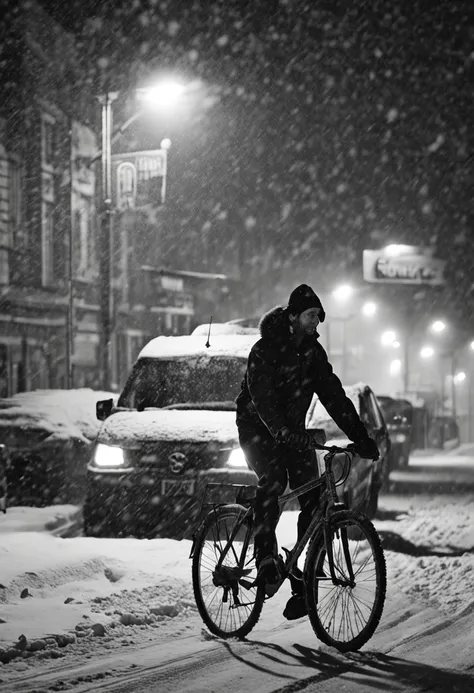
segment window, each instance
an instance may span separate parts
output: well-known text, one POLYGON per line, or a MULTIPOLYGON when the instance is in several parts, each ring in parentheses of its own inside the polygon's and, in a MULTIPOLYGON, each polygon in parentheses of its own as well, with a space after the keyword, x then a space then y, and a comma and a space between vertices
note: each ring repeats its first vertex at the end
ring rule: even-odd
POLYGON ((55 137, 55 120, 49 115, 43 112, 42 119, 42 166, 52 167, 54 163, 55 137))
POLYGON ((53 243, 54 239, 54 205, 48 202, 43 201, 42 206, 42 285, 47 286, 53 282, 54 270, 53 257, 54 247, 53 243))
POLYGON ((21 164, 17 161, 9 161, 9 175, 8 179, 9 185, 9 219, 11 228, 14 236, 17 229, 21 226, 22 218, 22 169, 21 164))

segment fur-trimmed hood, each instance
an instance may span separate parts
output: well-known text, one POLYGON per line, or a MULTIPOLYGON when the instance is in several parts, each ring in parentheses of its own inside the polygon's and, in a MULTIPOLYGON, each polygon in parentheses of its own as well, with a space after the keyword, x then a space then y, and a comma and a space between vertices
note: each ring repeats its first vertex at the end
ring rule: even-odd
MULTIPOLYGON (((289 317, 287 308, 283 308, 282 306, 276 306, 263 315, 259 323, 259 329, 262 338, 281 343, 282 342, 290 342, 291 338, 289 317)), ((314 339, 316 342, 320 334, 316 332, 314 339)))

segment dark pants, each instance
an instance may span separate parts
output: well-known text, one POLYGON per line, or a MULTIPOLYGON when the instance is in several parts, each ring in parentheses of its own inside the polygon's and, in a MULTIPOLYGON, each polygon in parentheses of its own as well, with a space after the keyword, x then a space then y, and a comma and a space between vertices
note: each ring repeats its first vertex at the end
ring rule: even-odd
MULTIPOLYGON (((276 443, 270 433, 265 430, 258 433, 239 429, 240 444, 249 465, 258 476, 255 512, 255 551, 258 564, 264 556, 274 553, 276 543, 275 532, 280 513, 278 497, 284 493, 288 482, 291 490, 319 476, 315 451, 301 452, 283 444, 276 443)), ((298 540, 301 538, 309 525, 314 508, 318 506, 320 497, 320 486, 298 497, 301 509, 298 519, 298 540)))

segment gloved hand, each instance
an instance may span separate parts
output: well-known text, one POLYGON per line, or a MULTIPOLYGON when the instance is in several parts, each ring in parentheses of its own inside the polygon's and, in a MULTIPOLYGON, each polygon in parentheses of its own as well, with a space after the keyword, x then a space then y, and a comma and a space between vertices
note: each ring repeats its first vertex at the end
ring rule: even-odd
POLYGON ((361 442, 357 442, 354 446, 357 452, 361 458, 368 459, 378 460, 380 455, 376 442, 372 438, 368 437, 361 442))
POLYGON ((277 442, 285 444, 293 448, 303 451, 314 449, 316 445, 316 442, 311 433, 305 430, 293 430, 287 427, 283 427, 277 434, 276 438, 277 442))

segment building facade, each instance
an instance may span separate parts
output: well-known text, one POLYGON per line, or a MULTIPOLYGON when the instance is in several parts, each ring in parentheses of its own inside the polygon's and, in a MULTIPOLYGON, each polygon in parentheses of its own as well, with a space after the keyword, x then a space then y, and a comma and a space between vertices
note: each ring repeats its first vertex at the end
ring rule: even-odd
POLYGON ((94 296, 97 273, 95 213, 95 172, 89 156, 96 148, 95 137, 90 125, 93 104, 76 71, 76 51, 73 39, 34 2, 14 4, 16 8, 5 19, 6 30, 3 43, 2 101, 0 105, 0 396, 7 396, 19 391, 45 387, 65 387, 69 385, 74 341, 79 359, 92 352, 97 341, 97 325, 92 329, 75 326, 73 335, 70 307, 72 293, 71 276, 77 280, 78 301, 93 306, 98 302, 94 296))

